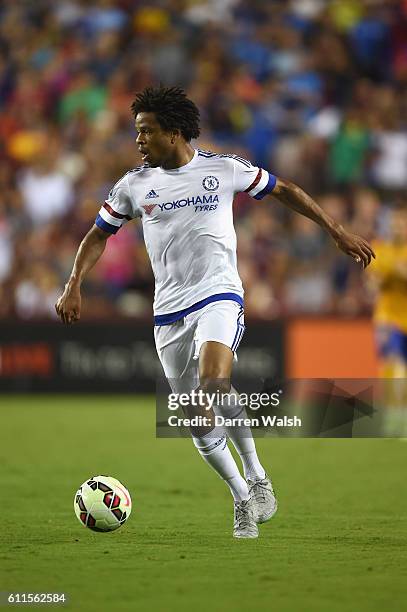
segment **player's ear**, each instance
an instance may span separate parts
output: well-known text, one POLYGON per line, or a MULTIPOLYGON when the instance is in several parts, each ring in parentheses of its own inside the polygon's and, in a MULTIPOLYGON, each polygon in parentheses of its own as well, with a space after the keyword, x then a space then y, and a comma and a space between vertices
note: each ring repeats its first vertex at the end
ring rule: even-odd
POLYGON ((180 130, 176 129, 178 130, 173 130, 170 132, 171 142, 173 145, 178 140, 181 135, 181 134, 180 130))

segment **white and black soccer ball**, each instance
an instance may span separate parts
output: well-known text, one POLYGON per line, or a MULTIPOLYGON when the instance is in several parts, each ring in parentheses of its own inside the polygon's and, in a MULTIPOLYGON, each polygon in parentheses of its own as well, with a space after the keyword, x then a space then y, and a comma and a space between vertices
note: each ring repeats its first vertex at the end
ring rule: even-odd
POLYGON ((103 532, 107 532, 115 530, 125 523, 131 512, 132 504, 130 495, 128 491, 121 482, 112 477, 100 475, 92 477, 83 483, 76 493, 74 499, 74 507, 75 513, 79 521, 85 526, 94 531, 103 532))

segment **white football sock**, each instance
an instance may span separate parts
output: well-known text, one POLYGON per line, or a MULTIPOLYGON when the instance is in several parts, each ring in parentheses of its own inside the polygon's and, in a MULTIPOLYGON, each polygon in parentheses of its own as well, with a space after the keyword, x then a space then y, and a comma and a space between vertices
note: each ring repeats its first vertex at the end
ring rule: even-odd
POLYGON ((227 440, 224 429, 217 427, 203 437, 193 437, 194 444, 203 458, 218 474, 226 483, 229 487, 235 501, 240 501, 249 499, 248 485, 240 473, 237 465, 227 445, 227 440))
MULTIPOLYGON (((258 457, 252 433, 250 427, 242 425, 235 425, 237 426, 225 427, 226 431, 241 459, 243 466, 245 478, 250 480, 261 479, 265 477, 265 471, 258 457)), ((226 418, 247 418, 245 407, 239 404, 239 396, 237 391, 232 387, 229 396, 225 397, 224 401, 215 407, 215 413, 221 415, 226 418)))

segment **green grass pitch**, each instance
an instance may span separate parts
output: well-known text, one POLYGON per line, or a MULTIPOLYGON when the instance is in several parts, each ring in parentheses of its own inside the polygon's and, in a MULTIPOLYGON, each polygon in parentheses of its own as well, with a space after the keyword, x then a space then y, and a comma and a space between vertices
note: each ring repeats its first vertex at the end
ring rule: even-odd
POLYGON ((221 480, 206 466, 188 439, 155 439, 155 411, 153 399, 112 396, 1 397, 1 511, 0 591, 65 592, 70 600, 65 609, 84 611, 160 611, 257 610, 328 612, 402 610, 407 599, 407 538, 405 470, 406 443, 398 440, 258 439, 259 455, 273 476, 280 504, 275 518, 261 527, 259 540, 237 541, 231 537, 232 499, 221 480), (115 533, 97 534, 81 526, 73 512, 74 491, 89 476, 100 473, 115 476, 124 482, 132 494, 133 510, 128 523, 115 533))

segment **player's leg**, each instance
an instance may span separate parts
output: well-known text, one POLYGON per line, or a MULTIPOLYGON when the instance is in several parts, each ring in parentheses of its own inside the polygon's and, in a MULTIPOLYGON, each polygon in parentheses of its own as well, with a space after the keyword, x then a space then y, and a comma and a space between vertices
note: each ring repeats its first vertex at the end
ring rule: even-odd
MULTIPOLYGON (((225 301, 213 304, 211 309, 203 313, 199 323, 197 342, 202 343, 205 338, 216 338, 230 349, 227 353, 229 371, 225 386, 228 389, 224 392, 229 394, 217 407, 219 414, 229 419, 247 418, 245 407, 239 403, 238 393, 230 384, 230 379, 233 360, 244 332, 244 311, 237 303, 225 301)), ((241 459, 243 467, 245 478, 252 481, 265 478, 265 471, 258 457, 256 447, 250 427, 237 425, 226 427, 226 431, 241 459)), ((202 346, 200 359, 213 368, 211 357, 202 346)), ((200 370, 200 379, 202 382, 202 374, 200 370)))
POLYGON ((393 381, 396 413, 397 417, 397 421, 395 434, 405 439, 407 435, 407 366, 407 335, 402 332, 401 329, 393 329, 393 340, 392 344, 394 351, 394 376, 393 381))
MULTIPOLYGON (((262 523, 267 521, 274 515, 277 510, 277 501, 271 479, 266 472, 261 463, 258 457, 256 447, 250 426, 238 424, 225 427, 227 435, 231 440, 241 459, 245 476, 248 486, 251 499, 252 499, 254 516, 257 523, 262 523)), ((239 403, 239 395, 232 385, 229 396, 218 406, 219 413, 226 418, 231 419, 246 419, 247 417, 245 406, 239 403)))
MULTIPOLYGON (((206 461, 218 461, 224 464, 223 478, 228 485, 235 501, 249 500, 249 493, 247 483, 241 475, 234 459, 227 445, 225 428, 217 426, 210 432, 203 434, 198 430, 193 431, 195 446, 206 461), (216 450, 213 445, 217 443, 221 447, 216 450)), ((228 393, 230 389, 230 380, 233 358, 233 353, 229 347, 218 342, 211 341, 202 343, 199 353, 199 378, 200 382, 199 389, 205 394, 214 394, 228 393)))
MULTIPOLYGON (((195 353, 194 337, 196 326, 196 317, 186 317, 185 319, 170 326, 155 327, 154 333, 157 351, 164 370, 165 375, 174 393, 188 393, 197 389, 199 382, 198 361, 194 359, 195 353)), ((231 491, 234 498, 241 501, 249 499, 247 485, 240 473, 228 446, 224 429, 211 426, 204 428, 191 428, 191 432, 195 446, 202 457, 226 483, 231 491)), ((205 406, 188 406, 185 410, 187 416, 191 417, 201 415, 214 419, 213 411, 207 411, 205 406)), ((257 528, 253 528, 241 534, 236 533, 236 537, 257 537, 257 528)))
MULTIPOLYGON (((250 426, 240 425, 233 425, 226 427, 226 431, 241 459, 245 477, 247 480, 264 479, 266 474, 265 470, 260 461, 250 426)), ((235 388, 231 385, 230 394, 218 407, 219 413, 226 418, 231 419, 246 419, 248 416, 244 405, 239 402, 239 394, 235 388)))
POLYGON ((159 326, 154 326, 154 336, 157 353, 163 369, 165 377, 174 393, 188 393, 199 384, 199 378, 197 365, 194 359, 194 349, 193 344, 194 330, 182 319, 169 325, 159 326))
MULTIPOLYGON (((239 403, 238 397, 232 388, 230 382, 233 360, 236 356, 236 351, 244 331, 243 309, 233 301, 216 302, 200 313, 196 334, 196 353, 199 357, 200 365, 200 381, 214 390, 218 389, 224 393, 224 397, 215 410, 224 417, 235 419, 247 417, 244 406, 239 403)), ((257 522, 263 522, 271 517, 277 509, 277 504, 271 482, 258 458, 254 441, 250 427, 241 426, 237 424, 226 428, 227 434, 230 438, 241 458, 248 483, 249 494, 253 502, 254 512, 257 522)))
MULTIPOLYGON (((223 478, 228 485, 234 498, 234 536, 240 538, 252 538, 257 537, 258 531, 253 512, 248 485, 240 473, 237 465, 227 445, 226 435, 225 441, 221 451, 214 456, 223 463, 225 469, 223 478)), ((216 341, 207 341, 202 343, 199 350, 199 368, 200 390, 207 394, 227 394, 230 390, 230 381, 233 359, 233 353, 229 346, 216 341)), ((212 437, 218 428, 215 428, 211 434, 194 438, 194 442, 203 458, 208 460, 211 456, 214 437, 212 437)))
POLYGON ((401 364, 402 386, 401 392, 402 400, 403 411, 402 424, 402 431, 403 439, 406 440, 407 438, 407 334, 403 333, 401 347, 400 360, 401 364))
POLYGON ((376 341, 378 353, 379 365, 379 374, 384 384, 384 434, 388 436, 399 436, 404 434, 404 422, 406 394, 406 349, 405 335, 398 329, 393 326, 389 326, 379 325, 376 329, 376 341))

